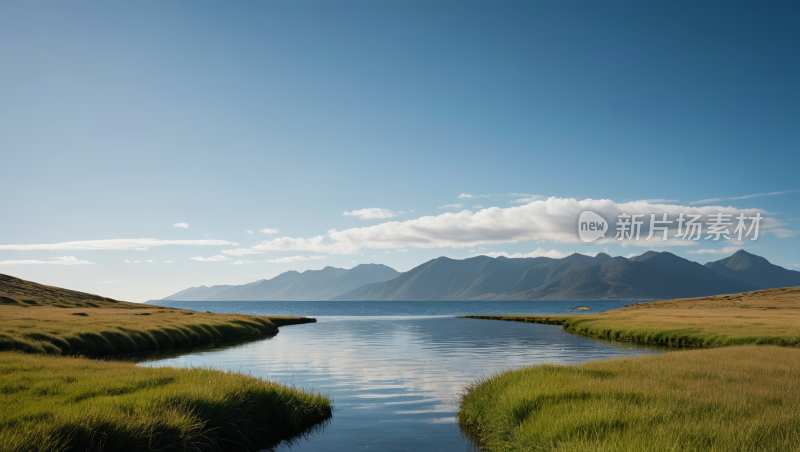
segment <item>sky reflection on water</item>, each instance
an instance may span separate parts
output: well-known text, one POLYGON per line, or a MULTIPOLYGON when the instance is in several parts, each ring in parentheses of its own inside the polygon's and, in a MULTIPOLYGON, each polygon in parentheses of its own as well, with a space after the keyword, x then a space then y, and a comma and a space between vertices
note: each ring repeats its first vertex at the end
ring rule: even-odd
POLYGON ((342 451, 369 446, 370 450, 457 451, 471 450, 475 448, 462 435, 456 421, 457 395, 464 385, 481 376, 509 367, 545 362, 571 364, 597 359, 664 353, 660 350, 629 344, 617 344, 578 337, 565 332, 558 326, 447 317, 399 317, 318 317, 318 323, 285 327, 275 337, 226 348, 190 352, 183 355, 164 358, 154 355, 145 365, 199 366, 204 365, 238 370, 282 382, 329 392, 335 400, 334 417, 324 431, 293 446, 292 451, 342 451))

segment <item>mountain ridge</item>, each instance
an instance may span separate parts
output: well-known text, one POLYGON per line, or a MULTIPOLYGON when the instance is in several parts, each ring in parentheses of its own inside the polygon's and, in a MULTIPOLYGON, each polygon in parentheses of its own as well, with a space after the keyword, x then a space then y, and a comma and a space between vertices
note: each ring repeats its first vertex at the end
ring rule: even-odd
POLYGON ((398 276, 399 272, 381 264, 362 264, 350 269, 337 268, 328 266, 320 270, 308 270, 302 273, 293 270, 282 273, 271 279, 264 279, 241 285, 200 286, 183 290, 162 299, 166 301, 312 301, 329 299, 365 284, 388 280, 398 276))
POLYGON ((800 272, 786 269, 771 263, 766 259, 743 250, 739 250, 729 257, 704 264, 707 268, 723 276, 752 284, 762 289, 767 289, 781 287, 800 286, 800 272))
POLYGON ((389 281, 370 284, 333 298, 334 301, 418 301, 451 300, 575 300, 598 299, 664 299, 693 297, 758 290, 757 286, 720 275, 698 263, 687 260, 668 252, 649 252, 630 259, 610 256, 604 253, 591 256, 576 253, 560 259, 544 258, 492 258, 479 256, 458 261, 446 258, 433 259, 389 281))
POLYGON ((418 301, 497 300, 564 300, 617 299, 646 300, 700 297, 714 295, 745 292, 774 287, 800 286, 800 273, 771 264, 764 258, 742 251, 721 260, 703 265, 667 252, 650 251, 630 258, 611 256, 605 253, 590 255, 575 253, 560 259, 546 257, 514 258, 481 255, 459 260, 443 257, 432 259, 402 273, 380 264, 363 264, 351 269, 328 267, 303 272, 289 271, 272 278, 236 286, 226 285, 188 288, 162 300, 169 301, 418 301))

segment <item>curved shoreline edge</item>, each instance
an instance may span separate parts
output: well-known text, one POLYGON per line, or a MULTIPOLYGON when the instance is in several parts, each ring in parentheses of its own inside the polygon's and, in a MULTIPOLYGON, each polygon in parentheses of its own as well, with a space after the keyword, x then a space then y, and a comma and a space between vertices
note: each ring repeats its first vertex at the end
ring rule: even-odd
POLYGON ((767 345, 800 346, 800 335, 797 330, 800 325, 800 287, 790 287, 718 296, 639 303, 597 314, 575 315, 479 315, 459 316, 463 318, 498 320, 557 325, 562 325, 565 331, 582 336, 648 345, 703 348, 738 345, 767 345))
POLYGON ((206 313, 125 302, 0 275, 0 448, 4 451, 87 451, 172 450, 243 451, 274 447, 319 429, 332 417, 333 401, 328 394, 290 386, 239 373, 208 368, 140 367, 125 358, 134 353, 247 338, 268 337, 278 333, 281 326, 317 322, 314 318, 206 313))
POLYGON ((486 450, 633 450, 647 452, 675 450, 748 450, 795 451, 800 439, 800 348, 800 288, 794 287, 711 297, 642 303, 594 315, 549 315, 465 316, 461 317, 560 325, 568 332, 587 337, 642 344, 695 348, 658 355, 593 361, 577 366, 544 364, 504 370, 467 385, 460 395, 459 424, 469 434, 474 435, 486 450))

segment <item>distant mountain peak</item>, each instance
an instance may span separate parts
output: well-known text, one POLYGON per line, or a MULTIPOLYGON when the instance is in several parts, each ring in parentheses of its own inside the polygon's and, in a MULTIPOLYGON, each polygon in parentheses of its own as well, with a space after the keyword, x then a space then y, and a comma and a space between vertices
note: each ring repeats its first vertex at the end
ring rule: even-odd
POLYGON ((264 279, 241 285, 226 285, 209 287, 203 286, 187 289, 168 296, 163 300, 186 301, 304 301, 329 299, 360 286, 388 280, 396 277, 400 272, 381 264, 361 264, 353 268, 347 269, 327 266, 320 270, 308 270, 301 272, 291 270, 280 274, 270 279, 264 279))
POLYGON ((648 251, 642 254, 631 257, 630 260, 633 261, 641 262, 654 257, 662 253, 651 250, 648 250, 648 251))
POLYGON ((558 259, 544 257, 534 258, 517 258, 477 256, 459 260, 440 257, 419 265, 391 280, 362 286, 333 299, 340 301, 434 301, 457 300, 562 300, 597 299, 651 299, 684 298, 757 290, 753 285, 721 276, 697 263, 666 252, 659 253, 652 251, 644 254, 642 261, 614 258, 605 253, 589 256, 577 253, 558 259))
POLYGON ((771 263, 767 259, 740 249, 731 256, 705 264, 706 267, 723 276, 752 284, 762 289, 781 287, 787 287, 800 286, 800 272, 789 270, 771 263))

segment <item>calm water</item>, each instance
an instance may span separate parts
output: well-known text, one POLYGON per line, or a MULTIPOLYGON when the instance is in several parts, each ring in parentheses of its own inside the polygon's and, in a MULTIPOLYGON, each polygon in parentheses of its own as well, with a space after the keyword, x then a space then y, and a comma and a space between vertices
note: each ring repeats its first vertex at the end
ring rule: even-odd
MULTIPOLYGON (((283 327, 275 337, 214 349, 194 349, 150 355, 142 365, 200 366, 205 365, 239 370, 282 382, 329 392, 335 401, 334 417, 324 430, 291 447, 293 451, 348 451, 359 448, 375 450, 450 451, 474 450, 474 445, 462 437, 456 421, 457 394, 464 385, 479 377, 504 368, 544 362, 559 363, 580 363, 595 359, 663 353, 657 349, 597 341, 565 333, 559 326, 467 319, 430 315, 405 316, 400 314, 421 306, 356 303, 339 306, 338 315, 323 315, 337 310, 324 303, 285 303, 301 309, 289 312, 277 302, 211 303, 194 303, 193 309, 216 312, 238 312, 258 314, 297 314, 317 316, 318 323, 283 327), (393 314, 359 315, 354 312, 373 313, 377 308, 393 314)), ((627 302, 601 302, 563 303, 533 310, 527 301, 528 309, 514 311, 504 301, 503 313, 564 312, 567 308, 583 305, 599 310, 601 303, 615 308, 627 302)), ((424 311, 449 310, 448 314, 491 313, 496 311, 482 308, 479 312, 461 310, 483 302, 460 303, 444 308, 438 303, 425 303, 424 311)), ((184 302, 173 302, 174 307, 190 308, 184 302)))
POLYGON ((317 317, 322 316, 412 316, 490 314, 570 314, 593 313, 573 310, 581 306, 591 308, 595 313, 618 308, 635 302, 615 300, 601 300, 599 301, 453 301, 431 302, 427 301, 415 302, 365 302, 343 301, 339 302, 323 301, 297 302, 265 301, 228 301, 224 302, 170 301, 159 301, 155 303, 162 306, 220 313, 237 313, 267 315, 296 315, 317 317))

